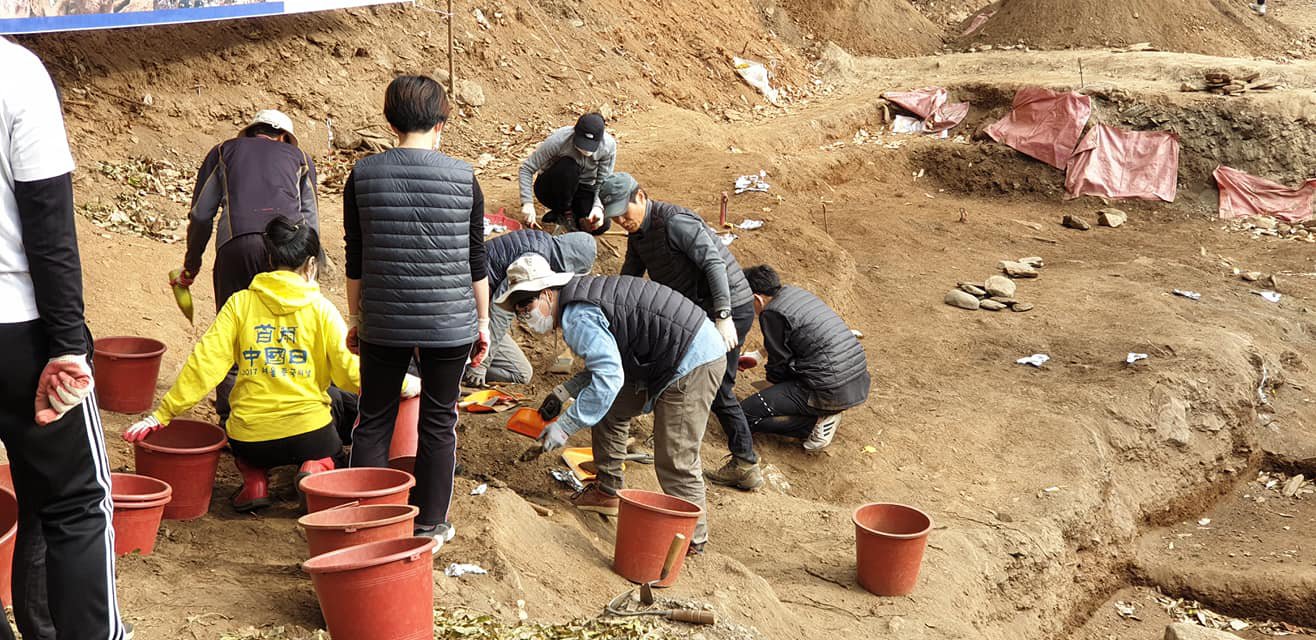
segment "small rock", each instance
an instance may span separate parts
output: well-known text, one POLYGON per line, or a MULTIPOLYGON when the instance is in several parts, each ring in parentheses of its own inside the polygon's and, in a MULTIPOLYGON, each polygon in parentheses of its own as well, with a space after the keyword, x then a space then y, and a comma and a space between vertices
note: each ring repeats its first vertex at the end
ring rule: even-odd
POLYGON ((996 519, 1001 522, 1010 523, 1014 521, 1013 517, 1009 513, 1003 512, 997 512, 996 515, 996 519))
POLYGON ((1251 282, 1255 282, 1260 280, 1263 276, 1263 274, 1259 272, 1252 271, 1250 272, 1245 272, 1241 274, 1241 278, 1246 281, 1251 282))
POLYGON ((480 107, 486 105, 486 97, 483 88, 479 83, 469 80, 459 80, 456 89, 456 96, 459 102, 474 107, 480 107))
POLYGON ((1299 474, 1292 477, 1285 485, 1282 492, 1284 496, 1292 498, 1296 496, 1298 491, 1303 485, 1305 482, 1305 475, 1299 474))
POLYGON ((989 300, 984 300, 979 303, 981 309, 992 311, 1000 311, 1006 309, 1007 305, 988 299, 989 300))
POLYGON ((947 293, 944 300, 945 304, 956 307, 968 310, 978 310, 981 304, 977 297, 958 288, 947 293))
POLYGON ((1044 267, 1044 260, 1040 257, 1035 256, 1031 257, 1020 258, 1017 262, 1030 266, 1036 269, 1040 269, 1044 267))
POLYGON ((904 621, 902 617, 898 616, 893 616, 887 621, 888 631, 897 635, 904 626, 904 621))
POLYGON ((483 153, 478 157, 477 161, 477 165, 482 168, 486 167, 497 158, 492 154, 487 153, 483 153))
POLYGON ((1287 235, 1291 233, 1293 229, 1291 225, 1284 223, 1279 223, 1276 228, 1279 233, 1287 235))
POLYGON ((1174 623, 1167 626, 1162 640, 1241 640, 1239 636, 1220 630, 1211 629, 1191 623, 1174 623))
POLYGON ((1009 261, 1003 261, 998 265, 1006 274, 1012 278, 1036 278, 1040 275, 1035 268, 1021 262, 1009 261))
POLYGON ((1018 302, 1011 306, 1012 310, 1015 312, 1024 313, 1033 310, 1036 306, 1034 304, 1025 302, 1018 302))
POLYGON ((978 297, 986 297, 989 293, 980 285, 969 283, 959 283, 958 285, 961 290, 978 297))
POLYGON ((1016 291, 1016 284, 1010 279, 1001 275, 996 275, 988 278, 985 283, 984 288, 988 294, 994 297, 1010 297, 1014 295, 1016 291))
POLYGON ((1252 224, 1255 228, 1272 231, 1277 229, 1278 225, 1278 221, 1274 218, 1266 216, 1257 216, 1246 219, 1248 223, 1252 224))
POLYGON ((1007 306, 1012 306, 1018 302, 1015 298, 1009 297, 994 296, 990 298, 993 301, 1003 304, 1007 306))
POLYGON ((1098 211, 1098 224, 1109 227, 1114 228, 1121 226, 1128 220, 1128 214, 1118 209, 1109 208, 1098 211))
POLYGON ((1065 227, 1082 231, 1086 231, 1091 229, 1091 226, 1088 222, 1077 216, 1071 214, 1063 216, 1062 223, 1065 227))

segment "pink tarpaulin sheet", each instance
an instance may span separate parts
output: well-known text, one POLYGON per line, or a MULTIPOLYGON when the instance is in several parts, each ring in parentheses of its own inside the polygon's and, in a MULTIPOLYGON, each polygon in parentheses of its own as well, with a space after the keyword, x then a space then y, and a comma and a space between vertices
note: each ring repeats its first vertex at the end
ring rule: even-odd
POLYGON ((1028 87, 1018 91, 1014 98, 1011 112, 985 130, 994 140, 1059 169, 1064 170, 1092 113, 1091 98, 1074 92, 1061 93, 1038 87, 1028 87))
POLYGON ((1093 126, 1078 145, 1068 163, 1066 179, 1067 200, 1085 195, 1117 199, 1122 198, 1151 200, 1158 199, 1172 203, 1176 196, 1180 144, 1177 136, 1168 132, 1139 132, 1127 131, 1105 125, 1093 126))
POLYGON ((970 105, 966 103, 949 103, 949 92, 943 87, 927 87, 907 92, 887 92, 883 94, 884 98, 908 110, 924 120, 924 128, 926 133, 938 133, 952 128, 960 123, 967 116, 970 105))
POLYGON ((1313 216, 1313 198, 1316 194, 1316 179, 1310 179, 1304 182, 1296 189, 1222 165, 1213 174, 1219 189, 1219 216, 1225 220, 1255 216, 1269 216, 1288 222, 1305 221, 1313 216))

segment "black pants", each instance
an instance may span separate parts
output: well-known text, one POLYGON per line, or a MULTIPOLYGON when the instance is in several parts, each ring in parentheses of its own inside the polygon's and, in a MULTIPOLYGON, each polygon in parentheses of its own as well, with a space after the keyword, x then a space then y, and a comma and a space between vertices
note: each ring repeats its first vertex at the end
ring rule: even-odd
POLYGON ((336 425, 331 424, 319 429, 298 435, 273 440, 256 442, 244 442, 230 439, 229 442, 233 455, 245 464, 258 468, 267 469, 282 466, 300 466, 303 462, 328 458, 334 458, 335 464, 344 463, 346 459, 336 425))
POLYGON ((362 393, 359 404, 360 420, 354 432, 350 463, 351 467, 387 467, 389 448, 400 401, 399 394, 408 367, 414 356, 418 363, 422 387, 418 432, 418 448, 415 466, 416 485, 411 494, 411 503, 421 509, 415 524, 419 526, 431 526, 447 522, 455 475, 457 406, 461 378, 472 345, 440 349, 395 347, 376 345, 361 341, 361 363, 362 393))
POLYGON ((818 410, 808 405, 808 390, 797 381, 788 381, 776 384, 757 394, 747 397, 741 404, 751 431, 755 433, 767 433, 802 439, 808 438, 818 419, 836 413, 818 410))
POLYGON ((6 364, 0 371, 0 437, 8 452, 20 511, 12 583, 16 621, 25 640, 120 640, 124 634, 115 595, 115 566, 110 489, 110 470, 94 395, 51 425, 36 426, 33 416, 37 380, 48 359, 46 337, 40 321, 0 325, 0 343, 8 345, 6 364))
MULTIPOLYGON (((234 238, 217 249, 212 275, 217 313, 230 297, 237 292, 248 288, 256 275, 271 270, 262 234, 244 234, 234 238)), ((216 388, 215 409, 221 425, 226 424, 231 411, 228 399, 236 380, 237 368, 233 367, 216 388)))
MULTIPOLYGON (((566 224, 569 217, 571 230, 584 230, 580 221, 589 215, 594 203, 597 186, 581 184, 578 163, 571 157, 562 157, 547 169, 541 172, 536 179, 534 185, 535 198, 550 211, 545 217, 546 221, 566 224)), ((606 219, 600 228, 590 232, 594 235, 599 235, 607 231, 611 224, 610 220, 606 219)))
POLYGON ((744 411, 734 389, 738 371, 738 361, 745 338, 753 326, 754 316, 753 302, 732 309, 732 316, 739 342, 736 348, 727 353, 727 368, 711 407, 726 435, 730 452, 736 457, 747 462, 757 462, 758 458, 754 450, 751 430, 744 411))

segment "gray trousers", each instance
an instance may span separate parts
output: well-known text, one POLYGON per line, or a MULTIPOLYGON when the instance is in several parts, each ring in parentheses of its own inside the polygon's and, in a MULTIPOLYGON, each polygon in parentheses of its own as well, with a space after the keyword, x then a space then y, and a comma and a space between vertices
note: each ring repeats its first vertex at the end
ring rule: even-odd
MULTIPOLYGON (((726 369, 726 362, 720 358, 697 368, 674 382, 654 400, 653 409, 654 416, 655 468, 661 488, 668 495, 692 502, 705 511, 696 528, 692 543, 704 543, 708 538, 705 485, 700 454, 700 449, 710 413, 710 408, 726 369)), ((614 494, 625 486, 622 470, 631 419, 641 414, 648 396, 645 392, 631 385, 625 385, 602 421, 592 429, 592 445, 599 486, 605 493, 614 494)))
POLYGON ((501 382, 517 384, 528 384, 532 378, 534 369, 527 357, 511 336, 505 335, 495 345, 488 362, 486 382, 501 382))

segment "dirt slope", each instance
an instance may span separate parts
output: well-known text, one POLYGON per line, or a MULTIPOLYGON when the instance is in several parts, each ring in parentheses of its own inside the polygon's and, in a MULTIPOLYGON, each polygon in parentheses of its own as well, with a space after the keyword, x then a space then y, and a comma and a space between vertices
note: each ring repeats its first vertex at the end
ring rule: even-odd
POLYGON ((780 0, 791 17, 820 39, 832 40, 853 54, 899 57, 927 54, 936 50, 941 44, 940 29, 905 0, 780 0))
POLYGON ((1199 53, 1222 56, 1274 56, 1301 47, 1293 32, 1273 19, 1263 19, 1250 11, 1245 2, 1226 0, 1160 0, 1153 2, 1138 0, 1001 0, 994 8, 997 13, 967 40, 976 44, 1012 45, 1021 42, 1036 48, 1076 48, 1112 46, 1148 42, 1160 50, 1199 53))

